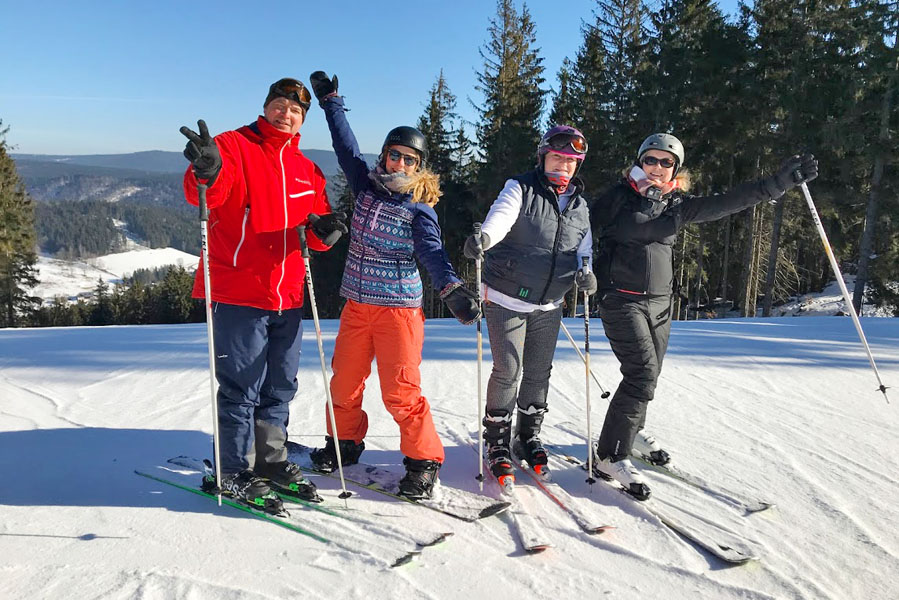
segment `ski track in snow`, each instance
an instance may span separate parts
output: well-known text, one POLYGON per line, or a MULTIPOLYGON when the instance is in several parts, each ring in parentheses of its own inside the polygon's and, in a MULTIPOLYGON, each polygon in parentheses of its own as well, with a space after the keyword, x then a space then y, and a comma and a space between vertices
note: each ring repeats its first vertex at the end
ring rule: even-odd
MULTIPOLYGON (((468 523, 351 487, 350 512, 384 524, 368 528, 310 512, 307 522, 340 538, 345 548, 322 544, 180 490, 137 477, 132 469, 181 454, 202 457, 210 452, 208 356, 203 325, 17 330, 0 330, 0 471, 17 483, 0 491, 0 597, 79 597, 150 598, 410 597, 431 599, 552 597, 779 598, 895 598, 899 593, 892 575, 899 570, 899 470, 890 459, 899 452, 899 427, 894 406, 883 402, 849 320, 836 317, 675 323, 670 351, 646 425, 681 467, 725 488, 755 491, 778 506, 746 517, 722 502, 702 509, 759 547, 762 561, 730 567, 681 538, 607 484, 586 485, 581 469, 555 470, 554 480, 616 528, 590 537, 542 492, 533 498, 538 520, 556 547, 532 556, 523 551, 507 515, 468 523), (387 568, 384 557, 399 546, 392 532, 408 523, 416 532, 451 531, 455 534, 400 568, 387 568)), ((427 322, 422 387, 447 450, 442 482, 477 492, 477 457, 468 446, 477 442, 475 331, 445 319, 427 322)), ((585 457, 584 368, 565 336, 559 336, 543 438, 585 457)), ((312 324, 305 330, 299 394, 291 406, 290 438, 309 445, 320 445, 324 435, 324 390, 312 324)), ((366 458, 401 473, 398 429, 382 405, 376 369, 366 385, 364 408, 369 416, 366 458)), ((862 319, 886 384, 899 385, 899 320, 862 319)), ((591 330, 591 365, 607 390, 613 391, 621 376, 599 326, 591 330)), ((607 403, 592 386, 592 435, 598 436, 607 403)), ((337 481, 319 476, 316 480, 331 507, 342 507, 337 481)), ((663 488, 686 503, 692 496, 685 485, 668 481, 663 488)), ((325 351, 329 359, 338 322, 324 321, 325 351)), ((485 394, 491 363, 486 335, 482 385, 485 394)), ((566 320, 578 344, 584 339, 580 321, 566 320)))

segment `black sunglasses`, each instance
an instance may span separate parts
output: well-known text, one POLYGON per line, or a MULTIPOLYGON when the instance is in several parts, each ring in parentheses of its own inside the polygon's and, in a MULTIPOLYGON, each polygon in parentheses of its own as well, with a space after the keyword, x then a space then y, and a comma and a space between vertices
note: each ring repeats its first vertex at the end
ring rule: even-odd
POLYGON ((418 157, 416 156, 404 154, 394 149, 388 149, 388 156, 391 161, 397 162, 402 158, 404 165, 409 167, 417 165, 419 161, 418 157))
POLYGON ((672 159, 668 158, 659 158, 652 156, 645 156, 641 158, 641 164, 646 165, 653 166, 658 164, 664 168, 671 168, 676 165, 676 161, 672 159))

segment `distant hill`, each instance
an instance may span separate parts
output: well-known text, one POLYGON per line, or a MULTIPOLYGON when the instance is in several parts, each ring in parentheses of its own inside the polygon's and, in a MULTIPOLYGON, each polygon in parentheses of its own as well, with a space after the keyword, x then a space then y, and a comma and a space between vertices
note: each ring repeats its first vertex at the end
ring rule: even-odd
MULTIPOLYGON (((182 177, 188 163, 180 152, 149 151, 127 154, 89 155, 56 155, 12 154, 17 170, 29 194, 37 203, 37 228, 42 251, 67 258, 93 256, 119 250, 116 229, 122 226, 118 221, 138 239, 151 247, 171 247, 196 254, 197 236, 189 234, 196 229, 196 213, 183 199, 182 177)), ((336 177, 340 167, 332 150, 304 150, 304 154, 318 164, 329 180, 328 195, 335 201, 342 191, 336 177)), ((365 155, 370 164, 374 164, 377 156, 365 155)))
MULTIPOLYGON (((125 154, 65 155, 10 154, 16 162, 23 177, 38 176, 38 172, 42 166, 48 173, 61 174, 109 174, 109 169, 131 172, 132 176, 138 173, 183 173, 187 166, 187 161, 180 152, 162 151, 145 151, 125 154), (81 167, 102 168, 100 172, 81 169, 81 167)), ((320 167, 327 177, 337 173, 339 167, 336 156, 332 150, 303 149, 303 153, 320 167)), ((373 165, 377 157, 367 153, 366 160, 373 165)))

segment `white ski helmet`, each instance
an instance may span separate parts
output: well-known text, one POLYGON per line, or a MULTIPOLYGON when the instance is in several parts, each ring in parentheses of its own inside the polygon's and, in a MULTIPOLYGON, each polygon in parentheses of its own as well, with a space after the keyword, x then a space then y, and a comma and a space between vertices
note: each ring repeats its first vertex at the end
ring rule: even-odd
POLYGON ((668 152, 674 155, 677 162, 674 173, 676 174, 684 162, 684 149, 682 144, 679 139, 670 134, 664 133, 656 133, 647 137, 642 143, 637 154, 637 163, 639 164, 642 155, 649 150, 660 150, 668 152))

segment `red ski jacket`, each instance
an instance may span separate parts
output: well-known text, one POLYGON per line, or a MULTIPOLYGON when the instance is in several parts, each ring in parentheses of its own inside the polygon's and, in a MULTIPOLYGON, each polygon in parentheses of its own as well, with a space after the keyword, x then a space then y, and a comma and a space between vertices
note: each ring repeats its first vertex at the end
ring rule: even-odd
MULTIPOLYGON (((325 189, 325 177, 317 165, 303 155, 298 146, 301 137, 277 130, 260 115, 255 123, 216 136, 215 141, 222 158, 222 168, 212 186, 207 189, 207 205, 209 210, 208 239, 211 297, 212 301, 278 311, 302 307, 305 270, 295 226, 307 223, 308 213, 324 214, 331 212, 325 189)), ((188 203, 198 205, 197 179, 189 166, 184 177, 184 191, 188 203)), ((202 260, 195 279, 193 298, 205 298, 202 260)), ((319 251, 329 249, 309 229, 307 238, 310 249, 319 251)))

